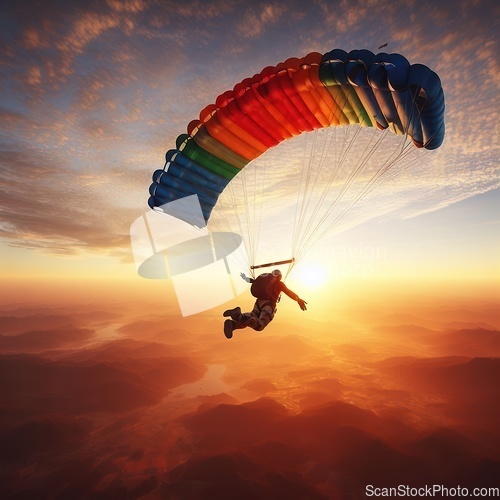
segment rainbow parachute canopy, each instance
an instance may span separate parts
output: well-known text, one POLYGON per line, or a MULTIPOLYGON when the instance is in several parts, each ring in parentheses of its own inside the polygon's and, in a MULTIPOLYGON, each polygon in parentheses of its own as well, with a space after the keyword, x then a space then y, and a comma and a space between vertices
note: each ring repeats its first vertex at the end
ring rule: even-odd
POLYGON ((354 50, 348 53, 337 48, 323 55, 314 51, 302 58, 291 58, 273 67, 266 67, 260 73, 237 84, 234 88, 219 95, 215 102, 202 110, 198 119, 188 124, 187 133, 178 137, 175 149, 168 151, 164 168, 154 172, 148 202, 151 208, 194 194, 198 196, 204 217, 207 222, 219 196, 234 176, 250 162, 270 148, 291 137, 320 128, 354 125, 392 130, 395 134, 409 136, 416 148, 436 149, 442 144, 445 132, 444 117, 444 95, 438 75, 422 64, 410 64, 403 55, 382 53, 374 54, 367 50, 354 50))

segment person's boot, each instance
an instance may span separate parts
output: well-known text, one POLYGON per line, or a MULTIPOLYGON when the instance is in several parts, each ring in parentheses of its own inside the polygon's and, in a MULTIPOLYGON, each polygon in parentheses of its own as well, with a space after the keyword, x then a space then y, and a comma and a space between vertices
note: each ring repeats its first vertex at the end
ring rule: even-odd
POLYGON ((224 333, 227 339, 231 339, 233 336, 233 331, 236 325, 236 323, 232 320, 229 319, 224 322, 224 333))
POLYGON ((240 307, 236 307, 233 309, 231 309, 224 311, 223 316, 226 317, 230 317, 234 320, 236 320, 241 314, 241 309, 240 307))

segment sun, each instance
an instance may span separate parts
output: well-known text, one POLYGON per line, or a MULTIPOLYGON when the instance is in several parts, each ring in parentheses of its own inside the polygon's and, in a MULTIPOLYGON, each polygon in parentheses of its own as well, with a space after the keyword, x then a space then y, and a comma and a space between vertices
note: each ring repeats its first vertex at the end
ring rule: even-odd
POLYGON ((326 283, 327 279, 327 274, 325 269, 321 265, 313 263, 303 263, 298 265, 294 273, 294 277, 300 284, 309 288, 315 289, 320 287, 326 283))

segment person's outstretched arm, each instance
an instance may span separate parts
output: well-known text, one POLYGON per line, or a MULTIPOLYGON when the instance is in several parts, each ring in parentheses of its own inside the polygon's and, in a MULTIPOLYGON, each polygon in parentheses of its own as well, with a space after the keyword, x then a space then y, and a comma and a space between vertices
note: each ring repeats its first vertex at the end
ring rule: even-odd
POLYGON ((281 289, 285 294, 298 303, 302 311, 308 310, 306 306, 307 302, 299 297, 296 293, 292 291, 283 283, 281 283, 281 289))

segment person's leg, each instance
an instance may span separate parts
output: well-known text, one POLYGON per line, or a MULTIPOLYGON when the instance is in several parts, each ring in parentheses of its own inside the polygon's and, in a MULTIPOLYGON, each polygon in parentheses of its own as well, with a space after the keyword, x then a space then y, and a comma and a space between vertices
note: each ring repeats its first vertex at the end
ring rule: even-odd
POLYGON ((233 320, 229 319, 224 322, 224 335, 225 335, 227 339, 231 339, 233 336, 233 331, 235 327, 235 323, 233 320))
POLYGON ((234 330, 249 327, 257 331, 261 331, 273 320, 275 309, 273 303, 257 300, 252 311, 251 312, 243 313, 237 308, 225 312, 223 316, 231 316, 232 319, 226 320, 224 324, 224 334, 228 339, 232 338, 234 330))
POLYGON ((261 310, 258 299, 255 303, 253 308, 251 312, 241 313, 241 309, 239 314, 231 317, 235 323, 235 329, 241 329, 247 327, 247 326, 253 328, 252 323, 253 325, 254 319, 259 317, 261 310))
POLYGON ((261 331, 271 322, 274 317, 275 308, 274 310, 274 304, 270 303, 265 303, 261 308, 259 316, 255 321, 255 326, 251 327, 257 331, 261 331))
POLYGON ((236 321, 241 315, 241 309, 238 305, 238 307, 224 311, 223 316, 226 317, 230 317, 234 320, 236 321))
POLYGON ((223 314, 224 318, 229 316, 233 319, 229 319, 224 322, 224 333, 227 339, 231 339, 233 336, 233 331, 236 329, 241 329, 250 326, 251 319, 254 315, 258 316, 260 313, 260 308, 258 307, 257 300, 252 311, 247 313, 241 313, 241 308, 237 307, 233 309, 225 311, 223 314))
POLYGON ((236 322, 235 329, 249 327, 257 331, 262 331, 274 317, 274 304, 262 301, 256 301, 254 308, 251 313, 243 313, 236 322))

